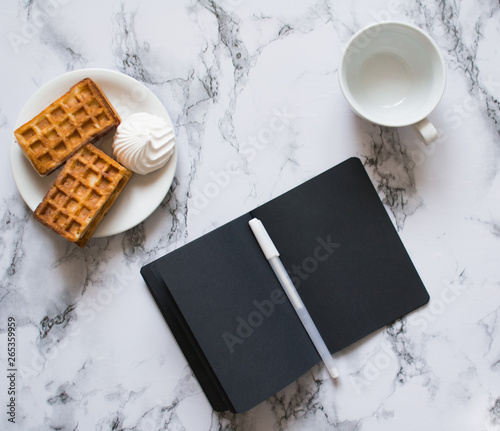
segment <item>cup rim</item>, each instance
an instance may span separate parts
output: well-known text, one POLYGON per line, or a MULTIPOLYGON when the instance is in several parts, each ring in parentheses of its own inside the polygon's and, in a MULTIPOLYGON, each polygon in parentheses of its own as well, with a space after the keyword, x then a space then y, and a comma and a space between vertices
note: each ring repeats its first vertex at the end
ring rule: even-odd
POLYGON ((446 65, 442 54, 436 42, 427 32, 416 25, 408 22, 396 20, 390 20, 369 24, 355 32, 344 46, 338 69, 338 78, 340 87, 343 94, 349 105, 354 112, 363 118, 375 124, 390 127, 402 127, 412 125, 424 119, 434 110, 441 100, 444 94, 447 80, 447 76, 446 65), (348 50, 354 41, 362 34, 375 27, 386 27, 384 26, 396 25, 409 28, 423 36, 431 45, 437 54, 442 74, 442 79, 443 83, 439 94, 436 98, 435 103, 428 109, 426 113, 407 121, 399 122, 393 122, 381 121, 371 118, 369 114, 364 113, 362 107, 355 101, 350 92, 346 83, 343 79, 343 70, 345 66, 347 54, 348 50))

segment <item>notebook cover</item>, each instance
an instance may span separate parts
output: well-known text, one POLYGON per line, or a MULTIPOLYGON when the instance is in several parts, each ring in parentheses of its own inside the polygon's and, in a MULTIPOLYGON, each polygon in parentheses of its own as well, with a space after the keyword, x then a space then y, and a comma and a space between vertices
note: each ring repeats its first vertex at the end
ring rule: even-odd
POLYGON ((331 352, 336 352, 426 303, 429 297, 399 237, 359 159, 351 158, 252 211, 144 267, 141 272, 214 409, 241 412, 250 409, 291 383, 320 361, 319 357, 252 234, 247 222, 254 217, 261 219, 278 249, 283 263, 331 352))

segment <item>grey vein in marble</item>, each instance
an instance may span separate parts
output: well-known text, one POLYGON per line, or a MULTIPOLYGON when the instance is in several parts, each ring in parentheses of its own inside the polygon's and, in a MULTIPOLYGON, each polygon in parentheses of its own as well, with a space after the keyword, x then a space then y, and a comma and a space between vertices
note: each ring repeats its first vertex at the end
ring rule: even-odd
MULTIPOLYGON (((233 75, 234 81, 228 105, 225 110, 224 116, 219 123, 219 129, 224 139, 238 150, 239 148, 234 129, 232 118, 234 114, 238 94, 242 91, 245 86, 248 76, 249 71, 256 60, 249 55, 244 43, 239 36, 239 27, 238 18, 232 14, 227 12, 213 0, 203 0, 199 3, 210 12, 211 12, 216 20, 218 29, 219 41, 211 48, 216 59, 227 50, 229 53, 233 67, 233 75), (226 50, 221 49, 222 45, 226 50)), ((210 83, 214 79, 210 76, 210 83)), ((219 65, 222 60, 218 60, 219 65)))
POLYGON ((141 44, 137 36, 135 29, 135 25, 136 11, 132 12, 127 12, 122 4, 121 11, 116 14, 114 18, 114 54, 116 59, 119 64, 119 70, 124 73, 136 79, 141 82, 152 85, 162 84, 145 66, 142 57, 147 55, 147 46, 145 43, 141 44))
POLYGON ((52 317, 46 316, 41 320, 40 325, 41 326, 40 331, 40 339, 44 339, 55 325, 61 325, 64 327, 69 324, 73 310, 75 309, 75 304, 70 304, 63 312, 57 315, 52 317))
MULTIPOLYGON (((470 91, 482 96, 486 116, 492 123, 496 131, 500 136, 500 103, 499 99, 500 85, 496 77, 482 76, 478 66, 478 50, 484 37, 483 30, 490 20, 500 21, 500 11, 495 1, 489 5, 485 4, 486 9, 476 8, 472 17, 470 13, 467 24, 473 23, 473 40, 468 40, 464 33, 464 25, 459 21, 461 9, 460 3, 454 2, 445 2, 437 1, 424 3, 419 1, 417 3, 416 13, 412 13, 412 18, 419 18, 419 24, 432 34, 437 20, 440 27, 444 29, 444 37, 440 38, 440 43, 447 42, 446 48, 450 66, 456 70, 462 71, 469 81, 470 91)), ((497 148, 497 155, 500 154, 500 148, 497 148)))
POLYGON ((373 126, 369 133, 371 141, 366 143, 368 155, 362 155, 363 163, 373 175, 378 192, 382 194, 382 200, 392 213, 398 230, 402 230, 407 217, 415 213, 422 203, 421 199, 417 193, 413 169, 415 165, 406 148, 401 142, 397 129, 378 126, 373 126))
POLYGON ((399 364, 399 370, 395 378, 395 384, 402 384, 407 383, 407 380, 419 377, 423 378, 422 386, 426 387, 431 398, 435 396, 439 386, 439 383, 426 362, 425 358, 424 343, 419 345, 415 343, 412 336, 407 333, 407 318, 402 318, 388 326, 385 332, 391 341, 392 348, 396 355, 396 359, 399 364))

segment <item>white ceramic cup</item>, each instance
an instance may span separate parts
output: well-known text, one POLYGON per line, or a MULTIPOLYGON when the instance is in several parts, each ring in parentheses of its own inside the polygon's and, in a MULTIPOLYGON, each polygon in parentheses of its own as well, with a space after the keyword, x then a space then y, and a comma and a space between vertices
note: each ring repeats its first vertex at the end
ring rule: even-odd
POLYGON ((353 110, 361 117, 373 123, 390 127, 415 126, 426 143, 430 144, 439 137, 435 128, 427 118, 441 100, 446 85, 446 70, 444 61, 437 45, 429 35, 414 25, 402 22, 391 21, 373 24, 357 32, 348 42, 341 60, 338 73, 341 90, 353 110))

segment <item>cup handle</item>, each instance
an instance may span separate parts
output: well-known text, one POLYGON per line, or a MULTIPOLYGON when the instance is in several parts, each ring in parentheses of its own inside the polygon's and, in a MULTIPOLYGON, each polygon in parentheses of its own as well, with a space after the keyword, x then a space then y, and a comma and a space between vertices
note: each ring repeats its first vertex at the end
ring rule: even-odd
POLYGON ((413 125, 419 133, 427 145, 434 143, 438 139, 439 135, 436 129, 428 119, 424 117, 424 119, 418 122, 413 125))

